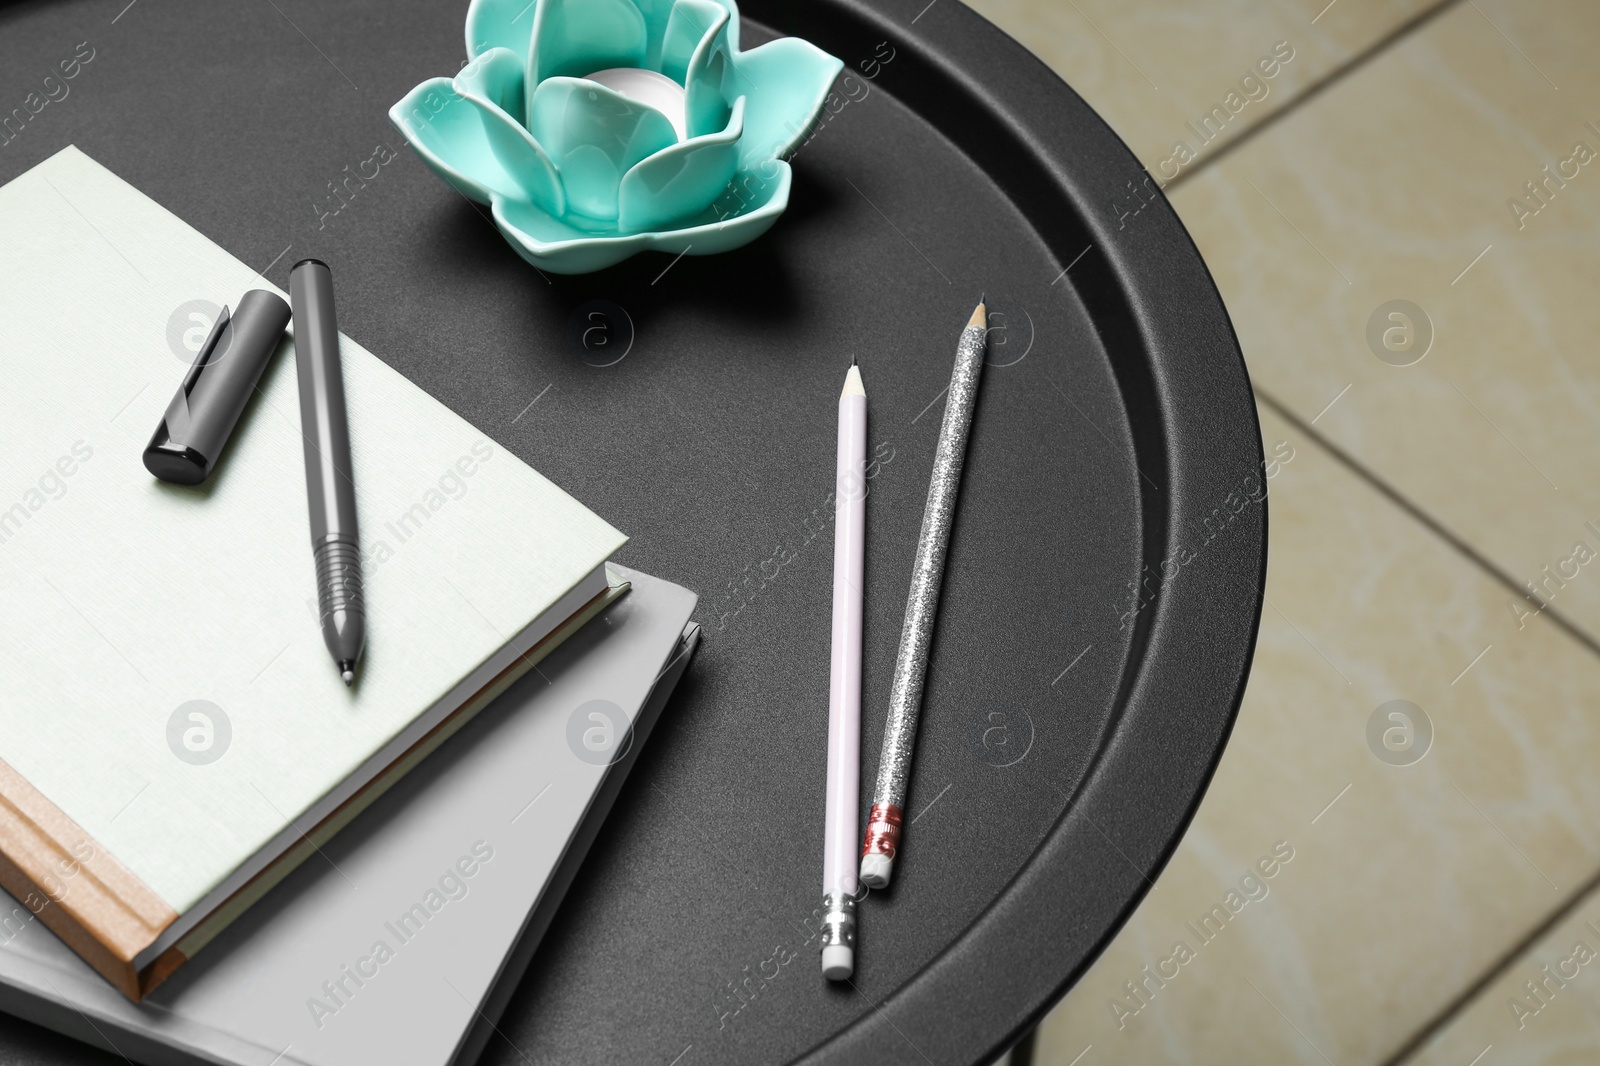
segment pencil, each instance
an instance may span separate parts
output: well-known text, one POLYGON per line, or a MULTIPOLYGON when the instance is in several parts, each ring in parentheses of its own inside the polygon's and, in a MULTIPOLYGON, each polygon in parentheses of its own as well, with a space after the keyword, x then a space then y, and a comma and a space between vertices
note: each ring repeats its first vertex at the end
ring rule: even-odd
POLYGON ((890 697, 890 703, 876 785, 861 854, 859 880, 873 890, 888 886, 899 850, 904 809, 932 634, 936 617, 944 567, 967 444, 985 354, 987 327, 986 304, 981 299, 961 334, 948 393, 916 555, 890 697))
POLYGON ((856 933, 855 910, 858 885, 854 849, 858 824, 860 719, 864 569, 865 481, 867 401, 859 369, 852 360, 840 397, 835 488, 835 542, 824 869, 823 876, 822 971, 828 980, 844 980, 852 975, 856 933))

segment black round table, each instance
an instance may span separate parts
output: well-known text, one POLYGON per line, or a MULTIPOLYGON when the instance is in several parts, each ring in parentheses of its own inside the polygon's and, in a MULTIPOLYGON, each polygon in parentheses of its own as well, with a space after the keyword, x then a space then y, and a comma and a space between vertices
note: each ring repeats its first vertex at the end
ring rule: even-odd
MULTIPOLYGON (((385 116, 416 82, 460 67, 465 1, 0 0, 0 115, 84 41, 94 50, 70 91, 0 148, 1 181, 73 143, 283 287, 292 262, 313 255, 334 267, 343 330, 633 537, 619 561, 698 591, 705 639, 487 1051, 490 1063, 976 1063, 1002 1052, 1061 996, 1125 920, 1175 846, 1219 758, 1246 680, 1263 595, 1266 521, 1261 447, 1249 381, 1221 302, 1187 233, 1131 154, 1082 100, 1018 45, 953 0, 755 0, 744 8, 746 48, 780 34, 802 34, 846 61, 846 77, 819 130, 796 156, 793 204, 769 235, 724 257, 646 255, 591 277, 545 277, 518 259, 479 212, 423 168, 385 116), (980 292, 987 292, 994 328, 952 545, 895 885, 862 903, 858 970, 851 984, 824 983, 816 959, 828 681, 834 409, 844 367, 859 357, 872 400, 862 801, 868 803, 908 580, 956 338, 980 292), (389 156, 352 196, 335 198, 333 185, 389 156), (572 324, 604 322, 600 338, 572 324)), ((10 1023, 0 1027, 0 1062, 115 1062, 66 1038, 10 1023)))

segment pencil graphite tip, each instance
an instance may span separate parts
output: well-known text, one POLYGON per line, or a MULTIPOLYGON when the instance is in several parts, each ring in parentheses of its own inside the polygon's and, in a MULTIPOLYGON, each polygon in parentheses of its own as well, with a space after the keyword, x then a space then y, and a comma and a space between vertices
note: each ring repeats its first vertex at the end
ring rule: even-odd
POLYGON ((842 392, 843 396, 858 395, 864 396, 865 392, 859 367, 853 362, 848 370, 842 392))
POLYGON ((980 300, 969 319, 968 328, 975 327, 987 328, 986 294, 980 300))

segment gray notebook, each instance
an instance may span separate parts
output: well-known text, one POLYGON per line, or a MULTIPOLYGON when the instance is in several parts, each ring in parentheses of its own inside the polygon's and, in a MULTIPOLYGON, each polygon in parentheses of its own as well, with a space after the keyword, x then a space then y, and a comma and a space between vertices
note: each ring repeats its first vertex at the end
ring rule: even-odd
POLYGON ((0 897, 0 1009, 141 1062, 171 1064, 465 1066, 478 1057, 671 690, 683 673, 699 637, 689 618, 697 598, 686 589, 617 567, 632 590, 526 675, 140 1005, 128 1001, 12 900, 0 897))

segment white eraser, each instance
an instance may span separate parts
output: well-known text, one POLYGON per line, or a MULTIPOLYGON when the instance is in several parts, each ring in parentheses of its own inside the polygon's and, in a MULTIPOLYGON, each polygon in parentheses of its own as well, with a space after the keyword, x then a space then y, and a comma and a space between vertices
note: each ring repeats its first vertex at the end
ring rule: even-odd
POLYGON ((859 877, 860 881, 873 889, 881 889, 889 884, 892 872, 893 858, 879 854, 873 853, 862 856, 859 877))
POLYGON ((822 971, 825 978, 832 981, 844 980, 853 974, 853 947, 841 944, 828 945, 822 949, 822 971))

